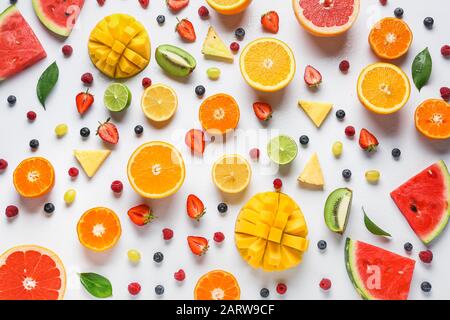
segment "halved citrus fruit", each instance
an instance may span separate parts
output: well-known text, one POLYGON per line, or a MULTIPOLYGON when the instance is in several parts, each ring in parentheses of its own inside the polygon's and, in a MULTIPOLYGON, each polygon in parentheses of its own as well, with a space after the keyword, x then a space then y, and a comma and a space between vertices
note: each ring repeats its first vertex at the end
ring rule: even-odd
POLYGON ((64 296, 66 285, 66 272, 63 264, 57 255, 53 252, 46 248, 34 245, 24 245, 9 249, 0 256, 0 300, 61 300, 64 296))
POLYGON ((247 160, 241 156, 236 154, 231 155, 224 155, 215 162, 212 169, 212 179, 216 186, 223 192, 232 194, 241 192, 249 185, 252 173, 251 168, 247 160))
POLYGON ((421 103, 417 108, 415 112, 415 123, 417 130, 427 137, 433 139, 446 139, 450 138, 450 104, 442 100, 438 99, 428 99, 421 103))
POLYGON ((55 173, 52 164, 44 158, 38 157, 33 157, 24 160, 17 166, 13 174, 13 183, 17 191, 22 197, 29 198, 34 198, 42 196, 50 192, 54 185, 55 179, 55 173))
POLYGON ((185 165, 182 157, 179 151, 173 146, 167 143, 159 141, 153 141, 142 145, 134 151, 129 160, 127 172, 129 181, 134 190, 144 198, 157 199, 167 197, 177 192, 184 182, 185 176, 185 165))
POLYGON ((345 32, 350 29, 359 14, 360 6, 360 0, 292 0, 294 12, 300 24, 309 32, 314 35, 324 37, 336 36, 345 32))
POLYGON ((243 76, 247 83, 255 89, 266 92, 272 92, 280 90, 287 86, 292 80, 295 74, 296 66, 295 59, 292 50, 282 41, 272 38, 259 38, 248 44, 241 53, 240 60, 240 69, 243 76))
POLYGON ((149 87, 144 91, 141 102, 141 106, 143 111, 147 118, 153 121, 158 122, 163 122, 169 120, 173 116, 177 109, 178 103, 178 99, 176 94, 174 90, 168 86, 161 84, 156 84, 149 87))
POLYGON ((221 270, 214 270, 207 273, 200 278, 197 283, 194 290, 194 300, 240 300, 240 288, 238 283, 235 277, 231 273, 221 270))
POLYGON ((359 99, 366 108, 378 114, 390 114, 399 110, 405 105, 409 98, 410 94, 410 81, 404 72, 398 67, 392 64, 386 63, 374 63, 363 69, 358 79, 357 90, 359 99))
POLYGON ((396 59, 404 55, 408 51, 413 39, 413 34, 407 23, 400 19, 391 17, 387 17, 377 22, 373 27, 369 35, 369 43, 375 54, 379 57, 387 59, 396 59))
POLYGON ((298 151, 298 147, 294 139, 288 136, 284 135, 279 136, 275 137, 268 142, 267 148, 267 152, 270 159, 277 164, 282 165, 288 164, 292 162, 296 158, 298 151))
POLYGON ((116 214, 110 209, 102 207, 97 207, 89 210, 84 213, 79 220, 77 226, 77 232, 80 243, 88 249, 99 252, 107 250, 115 246, 121 235, 121 226, 120 221, 116 214))
POLYGON ((211 134, 225 134, 231 130, 235 129, 237 127, 240 117, 240 111, 237 103, 234 98, 227 94, 220 93, 209 97, 201 104, 199 111, 199 119, 203 128, 211 134))
POLYGON ((232 15, 237 14, 243 11, 249 6, 252 1, 253 0, 207 0, 207 3, 214 9, 218 12, 225 15, 232 15))

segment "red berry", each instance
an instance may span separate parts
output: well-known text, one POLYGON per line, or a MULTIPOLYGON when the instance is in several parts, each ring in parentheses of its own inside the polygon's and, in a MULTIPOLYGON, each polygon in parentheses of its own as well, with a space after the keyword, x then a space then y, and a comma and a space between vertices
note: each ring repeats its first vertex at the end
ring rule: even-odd
POLYGON ((106 0, 97 0, 97 3, 100 5, 98 6, 103 6, 105 4, 106 0))
POLYGON ((121 193, 123 190, 123 183, 121 181, 115 180, 117 181, 113 181, 111 185, 111 190, 115 193, 121 193))
POLYGON ((209 16, 209 11, 205 6, 201 6, 198 10, 198 13, 200 17, 205 18, 209 16))
POLYGON ((34 111, 31 111, 27 112, 27 119, 31 121, 34 121, 36 119, 37 115, 34 111))
POLYGON ((137 282, 133 282, 128 285, 128 290, 131 295, 136 295, 140 293, 141 289, 141 285, 138 283, 137 282))
POLYGON ((69 45, 64 45, 62 48, 62 52, 64 56, 69 57, 71 56, 73 52, 73 48, 69 45))
POLYGON ((173 230, 172 230, 168 228, 164 228, 162 231, 163 235, 163 239, 165 240, 169 240, 173 238, 174 233, 173 230))
POLYGON ((326 290, 325 291, 330 289, 332 284, 330 280, 326 278, 324 278, 321 280, 319 285, 322 290, 326 290))
POLYGON ((79 170, 77 168, 73 167, 71 167, 68 171, 69 176, 72 177, 77 177, 79 173, 79 170))
POLYGON ((286 284, 282 283, 278 283, 280 284, 277 284, 276 290, 278 294, 282 295, 286 293, 287 292, 287 288, 286 284))
POLYGON ((8 162, 4 159, 0 159, 0 170, 5 170, 8 166, 8 162))
POLYGON ((380 4, 384 6, 387 4, 387 0, 379 0, 380 4))
POLYGON ((282 187, 282 180, 278 178, 276 178, 275 180, 274 178, 273 185, 276 190, 280 190, 282 187))
POLYGON ((349 70, 350 66, 349 61, 345 60, 342 60, 339 65, 339 68, 341 72, 347 72, 349 70))
POLYGON ((440 93, 442 98, 443 99, 447 101, 450 100, 450 88, 448 87, 441 87, 440 89, 440 93))
POLYGON ((235 52, 239 51, 240 47, 239 43, 235 42, 232 42, 230 45, 230 49, 234 52, 235 52))
POLYGON ((213 238, 215 242, 220 243, 224 241, 225 239, 225 237, 223 233, 221 232, 217 232, 215 233, 214 234, 214 238, 213 238))
POLYGON ((5 213, 8 218, 10 218, 14 217, 18 215, 19 211, 18 207, 14 205, 7 206, 5 213))
POLYGON ((249 153, 250 157, 254 160, 258 160, 260 156, 260 150, 257 148, 252 148, 249 153))
POLYGON ((345 129, 345 135, 349 137, 353 137, 355 134, 355 128, 352 126, 347 126, 345 129))
POLYGON ((184 271, 185 270, 182 269, 178 270, 178 271, 174 273, 174 276, 175 280, 179 281, 183 281, 184 280, 186 276, 184 271))
POLYGON ((150 2, 150 0, 139 0, 139 2, 144 9, 146 9, 148 6, 150 2))
POLYGON ((441 47, 441 54, 445 57, 449 57, 450 55, 450 47, 449 45, 445 45, 441 47))
POLYGON ((433 254, 431 250, 425 250, 427 251, 422 251, 419 253, 419 257, 422 262, 425 263, 431 263, 433 259, 433 254))
POLYGON ((92 84, 92 83, 94 79, 93 80, 93 75, 90 73, 84 73, 81 78, 81 81, 85 84, 89 85, 92 84))
POLYGON ((146 77, 145 76, 142 80, 142 86, 145 88, 147 88, 152 85, 152 80, 150 78, 146 77))

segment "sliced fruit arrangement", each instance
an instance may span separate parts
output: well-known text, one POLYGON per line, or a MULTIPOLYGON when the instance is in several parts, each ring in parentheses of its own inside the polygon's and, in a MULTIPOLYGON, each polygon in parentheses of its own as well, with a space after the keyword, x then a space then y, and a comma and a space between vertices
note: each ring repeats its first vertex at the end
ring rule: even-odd
POLYGON ((103 150, 74 150, 74 155, 77 160, 80 164, 88 177, 91 178, 95 175, 104 162, 109 156, 112 152, 109 150, 103 150))
POLYGON ((291 163, 297 156, 298 152, 298 148, 297 144, 294 139, 288 136, 284 135, 279 136, 275 137, 270 140, 267 146, 267 152, 270 159, 275 163, 281 165, 285 165, 291 163))
POLYGON ((197 63, 195 59, 191 54, 184 50, 175 46, 166 44, 165 45, 161 45, 156 49, 155 56, 157 62, 160 67, 167 73, 172 76, 177 77, 185 77, 191 74, 195 70, 197 63))
POLYGON ((225 155, 219 158, 214 164, 212 170, 212 178, 214 183, 222 192, 232 194, 239 193, 246 189, 250 182, 252 174, 250 165, 246 159, 239 155, 235 154, 231 155, 225 155))
POLYGON ((342 234, 344 233, 346 228, 351 209, 353 194, 352 190, 345 188, 338 188, 331 193, 328 197, 325 204, 324 210, 324 214, 325 222, 330 231, 337 233, 342 234))
POLYGON ((450 104, 442 100, 438 99, 427 99, 418 106, 415 112, 415 125, 417 130, 425 136, 432 139, 446 139, 450 138, 450 104))
POLYGON ((142 96, 141 103, 141 107, 146 117, 151 120, 157 122, 164 122, 172 118, 176 111, 178 106, 178 100, 176 92, 170 87, 166 85, 162 84, 155 84, 147 88, 146 88, 142 96))
POLYGON ((207 58, 232 62, 234 61, 234 57, 229 48, 223 41, 219 36, 214 28, 210 26, 202 47, 202 54, 207 58))
POLYGON ((345 248, 345 261, 348 274, 357 292, 363 299, 370 300, 405 300, 408 298, 410 287, 415 265, 415 261, 375 246, 359 241, 352 240, 347 237, 345 248))
POLYGON ((98 207, 90 209, 83 214, 79 220, 77 226, 77 232, 80 243, 85 247, 91 250, 99 252, 105 251, 115 246, 121 235, 121 226, 120 221, 116 214, 110 209, 102 207, 98 207))
POLYGON ((266 92, 272 92, 280 90, 286 87, 292 80, 295 74, 296 66, 295 59, 292 50, 282 41, 272 38, 260 38, 253 41, 246 46, 242 52, 240 58, 240 70, 246 82, 254 89, 266 92))
POLYGON ((308 249, 308 240, 306 239, 308 231, 305 219, 301 210, 294 200, 284 193, 276 192, 266 192, 257 194, 250 199, 242 208, 237 218, 235 229, 235 242, 238 250, 243 259, 249 263, 253 268, 261 268, 265 271, 282 271, 293 267, 297 265, 301 262, 303 253, 308 249))
POLYGON ((47 159, 40 157, 32 157, 24 160, 15 168, 13 175, 13 182, 16 190, 23 198, 36 198, 47 194, 52 190, 55 183, 55 172, 53 166, 47 159))
POLYGON ((324 121, 327 117, 333 107, 333 104, 328 102, 319 102, 313 101, 299 100, 298 103, 300 107, 301 107, 311 120, 316 126, 318 128, 320 128, 324 121))
POLYGON ((2 58, 0 61, 0 82, 16 74, 45 58, 47 55, 39 40, 25 19, 14 5, 9 7, 0 14, 0 52, 2 52, 2 58))
POLYGON ((142 145, 134 151, 129 160, 127 169, 128 179, 133 189, 140 195, 145 198, 157 199, 167 197, 177 192, 184 182, 185 176, 185 165, 182 157, 179 151, 173 146, 165 142, 157 141, 152 141, 142 145))
POLYGON ((405 73, 398 67, 392 64, 386 63, 374 63, 364 68, 358 78, 357 88, 358 98, 365 107, 371 111, 380 114, 391 114, 401 109, 407 102, 409 98, 411 89, 409 80, 405 73))
POLYGON ((64 266, 59 257, 53 252, 46 248, 34 245, 24 245, 11 248, 0 256, 0 300, 63 300, 66 287, 66 274, 64 266))
POLYGON ((406 54, 410 47, 413 39, 413 34, 407 23, 400 19, 392 17, 386 17, 377 22, 372 28, 369 37, 369 44, 376 55, 381 58, 390 59, 396 59, 406 54))
POLYGON ((350 29, 357 18, 360 8, 360 0, 292 0, 293 8, 297 19, 303 28, 315 36, 328 37, 340 35, 350 29))
POLYGON ((234 15, 239 13, 243 11, 251 4, 252 0, 207 0, 207 3, 214 9, 218 12, 225 15, 234 15))
POLYGON ((144 69, 149 64, 151 52, 150 39, 144 26, 133 17, 126 14, 113 14, 100 21, 92 31, 89 40, 88 46, 90 58, 94 64, 101 72, 110 77, 115 79, 128 78, 135 75, 144 69))
POLYGON ((238 283, 235 277, 231 273, 221 270, 214 270, 207 273, 200 278, 197 283, 194 290, 194 300, 240 300, 240 288, 238 283))
POLYGON ((107 88, 104 94, 104 104, 109 111, 114 112, 120 112, 127 109, 131 104, 132 98, 132 94, 129 88, 125 85, 121 83, 111 83, 107 88))
POLYGON ((438 161, 438 162, 426 168, 393 191, 390 194, 399 209, 402 213, 417 236, 426 244, 431 243, 443 230, 447 225, 450 213, 450 175, 444 161, 438 161))
POLYGON ((227 94, 221 93, 210 96, 203 101, 199 109, 199 120, 203 128, 211 134, 225 134, 236 128, 239 122, 240 116, 239 106, 234 98, 227 94))
POLYGON ((299 175, 298 180, 300 182, 307 185, 320 188, 323 188, 325 182, 322 170, 317 153, 314 153, 308 161, 305 166, 301 174, 299 175))

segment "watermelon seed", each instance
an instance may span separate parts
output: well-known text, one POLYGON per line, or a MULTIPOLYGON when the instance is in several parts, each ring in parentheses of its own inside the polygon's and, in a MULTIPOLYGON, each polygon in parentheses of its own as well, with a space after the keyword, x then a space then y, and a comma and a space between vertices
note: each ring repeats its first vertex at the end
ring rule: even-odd
POLYGON ((413 204, 412 204, 410 208, 413 212, 417 213, 417 211, 418 211, 416 206, 413 204))

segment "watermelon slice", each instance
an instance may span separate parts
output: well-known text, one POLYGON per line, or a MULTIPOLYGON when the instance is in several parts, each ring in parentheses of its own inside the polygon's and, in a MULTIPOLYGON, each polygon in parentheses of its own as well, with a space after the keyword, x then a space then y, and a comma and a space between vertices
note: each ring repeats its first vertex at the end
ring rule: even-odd
POLYGON ((0 14, 0 82, 11 76, 34 64, 42 59, 46 57, 46 53, 40 42, 31 28, 19 11, 15 6, 11 6, 0 14))
POLYGON ((392 198, 416 234, 425 244, 429 244, 433 240, 440 234, 448 223, 450 212, 450 176, 448 170, 444 161, 440 161, 430 166, 390 193, 392 198))
POLYGON ((360 241, 356 241, 346 238, 345 255, 346 266, 349 277, 357 291, 363 299, 370 300, 406 300, 408 296, 411 282, 415 265, 415 261, 380 248, 360 241))
POLYGON ((34 10, 42 23, 51 31, 58 35, 65 37, 69 36, 74 26, 84 4, 85 0, 32 0, 34 10))

